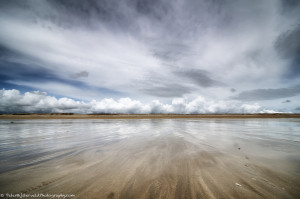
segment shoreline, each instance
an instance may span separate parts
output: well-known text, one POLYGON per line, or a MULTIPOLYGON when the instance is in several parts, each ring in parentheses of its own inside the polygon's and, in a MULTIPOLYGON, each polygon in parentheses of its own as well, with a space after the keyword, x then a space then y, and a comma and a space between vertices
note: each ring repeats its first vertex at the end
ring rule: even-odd
POLYGON ((0 114, 0 119, 14 120, 23 119, 220 119, 252 119, 250 118, 256 119, 260 119, 267 118, 265 119, 282 118, 300 118, 300 114, 279 113, 271 114, 83 114, 61 113, 50 113, 48 114, 0 114))

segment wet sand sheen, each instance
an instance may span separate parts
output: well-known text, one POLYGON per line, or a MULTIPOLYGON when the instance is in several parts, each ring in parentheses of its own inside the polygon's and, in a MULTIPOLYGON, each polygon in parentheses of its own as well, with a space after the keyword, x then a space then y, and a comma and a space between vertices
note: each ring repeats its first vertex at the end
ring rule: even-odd
POLYGON ((125 141, 99 149, 97 149, 54 161, 47 162, 10 172, 1 175, 2 182, 7 182, 1 185, 1 192, 30 193, 64 193, 75 194, 77 198, 287 198, 299 196, 299 179, 292 176, 274 171, 253 162, 248 158, 241 155, 229 155, 216 150, 212 147, 195 145, 180 138, 167 137, 160 139, 153 139, 149 141, 129 142, 125 141))
MULTIPOLYGON (((284 163, 284 167, 273 167, 273 162, 263 161, 255 156, 248 155, 240 146, 229 148, 221 148, 207 138, 202 140, 194 138, 189 132, 181 132, 180 136, 175 136, 174 132, 166 134, 161 134, 157 136, 148 136, 124 138, 118 141, 110 143, 95 145, 88 143, 81 148, 72 150, 70 155, 56 158, 0 174, 0 193, 52 193, 75 194, 77 198, 300 198, 299 179, 300 168, 288 161, 284 163)), ((275 141, 268 144, 277 144, 275 141)), ((246 145, 239 142, 242 147, 246 145)), ((169 130, 177 130, 173 128, 169 130)))

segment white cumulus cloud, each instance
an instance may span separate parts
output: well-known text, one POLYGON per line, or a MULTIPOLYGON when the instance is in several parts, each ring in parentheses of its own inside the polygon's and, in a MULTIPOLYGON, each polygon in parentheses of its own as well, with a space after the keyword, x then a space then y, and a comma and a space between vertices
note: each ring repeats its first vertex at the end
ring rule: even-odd
POLYGON ((0 92, 0 113, 61 113, 65 112, 78 113, 105 113, 110 114, 114 113, 127 114, 149 114, 162 113, 166 114, 170 113, 179 114, 191 114, 214 113, 273 113, 276 111, 265 109, 256 103, 252 104, 243 104, 239 102, 230 100, 231 101, 218 100, 220 101, 209 100, 200 96, 191 100, 184 98, 176 98, 172 100, 171 104, 164 104, 157 100, 154 100, 150 103, 143 103, 137 100, 134 100, 130 98, 121 98, 117 100, 111 98, 107 98, 100 100, 92 100, 88 102, 80 101, 64 97, 58 99, 54 96, 50 96, 45 92, 37 91, 21 93, 19 90, 14 89, 10 90, 2 89, 0 92))

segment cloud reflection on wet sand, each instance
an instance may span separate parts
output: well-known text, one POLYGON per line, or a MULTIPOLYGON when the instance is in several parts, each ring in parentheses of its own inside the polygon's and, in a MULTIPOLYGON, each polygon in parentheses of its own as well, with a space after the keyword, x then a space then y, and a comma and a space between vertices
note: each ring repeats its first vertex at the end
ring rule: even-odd
POLYGON ((0 193, 52 193, 75 194, 77 198, 291 198, 297 198, 300 194, 300 190, 297 186, 300 182, 297 176, 299 172, 299 119, 234 120, 218 119, 197 120, 193 119, 186 120, 178 119, 172 120, 163 120, 25 120, 21 120, 11 124, 7 121, 1 120, 1 158, 7 161, 1 166, 0 183, 0 193))

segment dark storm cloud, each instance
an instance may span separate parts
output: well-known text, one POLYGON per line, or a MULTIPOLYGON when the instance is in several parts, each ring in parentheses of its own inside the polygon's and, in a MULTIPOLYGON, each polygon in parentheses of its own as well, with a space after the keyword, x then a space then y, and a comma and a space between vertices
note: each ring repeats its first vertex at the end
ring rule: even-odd
POLYGON ((280 35, 275 45, 278 52, 281 57, 288 60, 289 64, 289 68, 288 75, 291 76, 299 76, 300 74, 300 25, 294 29, 290 30, 280 35))
POLYGON ((283 13, 284 11, 284 14, 290 14, 287 12, 290 12, 298 8, 299 8, 300 2, 299 0, 281 0, 281 9, 283 13))
POLYGON ((191 81, 195 82, 198 86, 205 87, 223 86, 224 86, 224 84, 210 77, 212 75, 208 72, 203 70, 196 70, 194 69, 192 70, 176 71, 175 74, 182 78, 191 80, 191 81))
POLYGON ((242 92, 238 95, 234 97, 232 97, 232 99, 236 99, 246 101, 264 100, 281 99, 279 98, 291 97, 296 96, 300 94, 300 85, 298 85, 296 86, 287 88, 269 89, 258 89, 247 91, 242 92))

